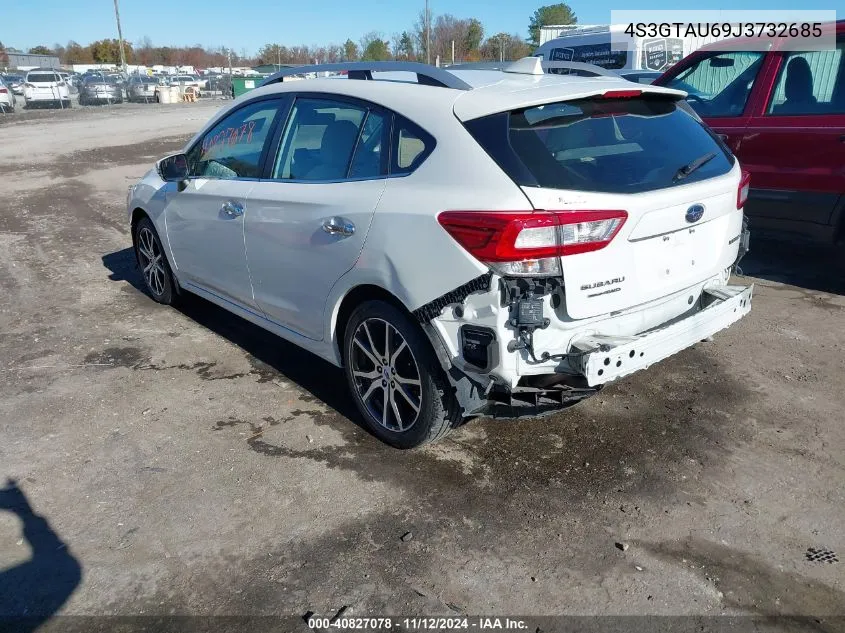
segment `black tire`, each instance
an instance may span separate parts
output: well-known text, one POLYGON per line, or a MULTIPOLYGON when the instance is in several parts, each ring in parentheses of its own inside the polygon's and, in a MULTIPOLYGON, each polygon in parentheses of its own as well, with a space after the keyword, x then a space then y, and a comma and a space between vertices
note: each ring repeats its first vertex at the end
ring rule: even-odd
POLYGON ((136 259, 143 281, 148 293, 156 302, 166 305, 171 305, 175 302, 176 296, 174 278, 164 249, 153 223, 148 217, 143 217, 135 227, 134 244, 136 259), (156 261, 160 266, 161 270, 154 268, 148 271, 146 267, 150 260, 148 252, 152 253, 156 257, 156 261))
MULTIPOLYGON (((443 437, 461 422, 460 409, 448 380, 439 363, 428 339, 416 323, 405 313, 396 307, 383 301, 367 301, 358 306, 352 313, 346 326, 343 343, 345 372, 350 390, 369 430, 382 441, 396 448, 409 449, 433 442, 443 437), (372 351, 377 358, 380 353, 372 336, 386 338, 385 347, 390 357, 390 340, 396 343, 402 338, 410 351, 410 364, 407 351, 400 351, 383 367, 386 375, 399 369, 413 377, 413 370, 417 369, 419 386, 394 387, 393 380, 371 380, 365 384, 353 374, 362 360, 372 365, 372 351), (411 412, 411 400, 417 400, 419 405, 415 418, 406 420, 411 424, 403 430, 391 429, 382 421, 398 420, 394 411, 411 412), (362 392, 372 387, 373 382, 381 383, 381 404, 382 420, 364 401, 362 392), (373 346, 368 352, 361 347, 361 341, 370 348, 362 332, 368 335, 373 346), (385 398, 390 398, 391 408, 384 414, 385 398), (400 398, 398 393, 401 388, 409 397, 400 398), (390 334, 386 333, 388 326, 393 327, 390 334), (359 330, 365 322, 368 329, 359 330), (376 333, 368 332, 371 325, 376 333), (360 337, 356 343, 356 333, 360 337)), ((378 409, 375 391, 368 399, 378 409)), ((381 367, 373 367, 372 373, 379 374, 381 367)), ((396 381, 408 381, 397 374, 396 381)))

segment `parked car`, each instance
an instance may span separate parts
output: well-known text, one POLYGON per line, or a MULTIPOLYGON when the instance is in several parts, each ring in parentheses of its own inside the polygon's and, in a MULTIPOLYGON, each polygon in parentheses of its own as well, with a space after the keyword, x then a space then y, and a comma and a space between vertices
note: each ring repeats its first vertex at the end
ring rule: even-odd
POLYGON ((0 76, 0 112, 14 112, 16 105, 16 98, 10 87, 5 83, 4 79, 0 76))
POLYGON ((620 78, 544 75, 539 58, 525 58, 501 71, 446 70, 412 62, 333 64, 309 68, 310 72, 348 70, 347 79, 281 80, 304 69, 284 70, 214 116, 180 153, 162 159, 128 194, 128 214, 137 260, 149 293, 159 303, 170 304, 182 293, 194 293, 344 368, 349 386, 369 430, 390 445, 407 448, 440 438, 464 418, 482 414, 511 416, 550 413, 590 396, 604 384, 641 370, 732 324, 750 310, 752 288, 728 284, 732 268, 748 244, 742 214, 748 182, 736 159, 709 129, 683 107, 683 92, 646 85, 636 86, 620 78))
POLYGON ((58 71, 59 77, 60 75, 61 80, 65 82, 71 92, 75 92, 71 73, 62 71, 58 71))
POLYGON ((212 91, 220 91, 228 94, 231 84, 231 80, 228 75, 216 74, 209 74, 205 76, 206 82, 206 89, 212 91))
POLYGON ((89 105, 99 103, 122 103, 123 99, 123 90, 113 75, 99 74, 89 74, 84 79, 79 90, 79 105, 89 105))
POLYGON ((824 243, 835 243, 845 239, 845 65, 845 20, 825 27, 836 30, 836 49, 804 52, 783 50, 779 41, 767 52, 723 51, 712 45, 703 47, 665 73, 655 84, 686 90, 688 103, 725 141, 751 175, 751 187, 746 212, 754 228, 792 239, 797 237, 824 243))
POLYGON ((57 107, 70 108, 72 104, 70 98, 69 87, 66 82, 62 80, 59 74, 53 71, 38 70, 28 72, 25 78, 24 93, 26 107, 31 107, 37 105, 51 104, 57 107))
POLYGON ((192 86, 197 88, 201 88, 201 82, 196 76, 192 75, 174 75, 169 78, 171 85, 177 85, 184 89, 184 88, 188 86, 192 86))
POLYGON ((131 102, 154 102, 156 99, 156 88, 159 84, 158 79, 151 77, 139 75, 133 75, 129 77, 126 87, 127 100, 131 102))
POLYGON ((22 96, 24 95, 24 76, 17 74, 4 74, 0 76, 15 95, 22 96))

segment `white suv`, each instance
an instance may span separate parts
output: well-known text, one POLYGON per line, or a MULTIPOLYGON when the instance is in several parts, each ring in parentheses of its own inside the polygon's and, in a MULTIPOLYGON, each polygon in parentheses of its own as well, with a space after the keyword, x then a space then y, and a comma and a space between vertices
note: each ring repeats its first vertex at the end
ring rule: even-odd
POLYGON ((47 70, 38 70, 27 73, 24 85, 24 94, 26 106, 30 107, 35 104, 49 104, 66 108, 71 107, 70 92, 68 83, 62 79, 59 73, 47 70))
POLYGON ((539 415, 569 406, 595 393, 603 384, 644 368, 727 327, 750 311, 752 287, 728 285, 731 269, 747 244, 742 212, 749 181, 725 145, 688 110, 681 91, 629 83, 619 78, 544 74, 540 60, 528 57, 505 69, 449 71, 419 64, 365 63, 312 67, 313 72, 346 70, 347 80, 282 81, 304 69, 287 69, 221 111, 177 154, 163 159, 129 192, 128 213, 138 262, 152 298, 167 305, 185 291, 195 293, 343 368, 359 409, 373 433, 393 446, 407 448, 437 439, 469 417, 539 415))

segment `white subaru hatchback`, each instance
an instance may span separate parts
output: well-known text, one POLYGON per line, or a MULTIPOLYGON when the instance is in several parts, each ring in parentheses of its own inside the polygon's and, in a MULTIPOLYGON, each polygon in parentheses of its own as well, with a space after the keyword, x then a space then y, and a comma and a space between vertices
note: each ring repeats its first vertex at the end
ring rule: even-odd
POLYGON ((365 63, 320 66, 316 70, 346 70, 346 78, 282 81, 304 69, 285 70, 222 110, 179 153, 162 159, 129 193, 128 212, 137 259, 152 298, 167 305, 186 292, 195 293, 343 368, 364 421, 375 435, 395 447, 407 448, 434 441, 472 415, 535 416, 559 410, 594 394, 602 385, 653 364, 731 325, 750 311, 752 288, 728 284, 732 268, 748 246, 742 211, 749 180, 728 148, 687 108, 680 91, 631 83, 619 78, 545 74, 538 58, 527 58, 501 70, 445 70, 419 64, 365 63))

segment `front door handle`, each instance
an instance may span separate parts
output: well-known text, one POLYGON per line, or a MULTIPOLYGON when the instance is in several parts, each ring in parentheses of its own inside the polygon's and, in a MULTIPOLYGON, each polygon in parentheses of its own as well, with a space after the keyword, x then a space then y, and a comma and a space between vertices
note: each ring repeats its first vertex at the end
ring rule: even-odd
POLYGON ((221 213, 230 218, 236 218, 242 216, 244 212, 243 204, 235 201, 227 201, 222 204, 221 209, 221 213))
POLYGON ((323 231, 332 235, 350 236, 354 234, 355 230, 355 226, 352 222, 336 217, 331 217, 324 221, 322 225, 323 231))

